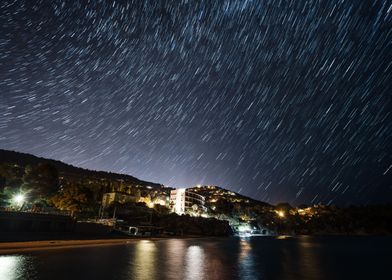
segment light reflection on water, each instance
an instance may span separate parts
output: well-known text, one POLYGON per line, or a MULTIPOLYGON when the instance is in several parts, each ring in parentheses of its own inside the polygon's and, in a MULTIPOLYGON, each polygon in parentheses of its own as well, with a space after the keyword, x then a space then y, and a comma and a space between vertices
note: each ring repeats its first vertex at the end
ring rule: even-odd
POLYGON ((317 251, 318 245, 314 244, 310 241, 308 236, 304 236, 298 244, 299 256, 301 257, 301 261, 298 264, 299 272, 300 276, 302 274, 307 275, 308 278, 313 279, 320 279, 324 276, 325 278, 326 274, 323 268, 320 258, 320 256, 317 251))
POLYGON ((240 244, 239 265, 240 269, 240 273, 241 279, 251 279, 252 275, 248 275, 254 272, 254 267, 253 269, 254 263, 253 256, 251 252, 252 248, 249 242, 249 239, 245 238, 240 240, 240 244))
POLYGON ((142 280, 156 279, 156 272, 157 274, 156 267, 157 267, 156 262, 156 257, 157 249, 155 243, 151 241, 147 240, 142 240, 136 244, 135 249, 134 260, 131 260, 131 267, 132 275, 131 279, 142 280))
POLYGON ((252 247, 250 243, 250 239, 248 238, 242 238, 240 241, 239 265, 241 280, 242 279, 254 279, 255 275, 255 273, 257 270, 254 266, 254 257, 252 251, 252 247))
POLYGON ((17 270, 20 265, 21 264, 17 264, 20 262, 20 257, 12 256, 2 256, 4 257, 0 257, 0 279, 16 279, 16 274, 17 270))
POLYGON ((388 274, 388 260, 392 259, 390 248, 392 244, 392 238, 379 239, 375 238, 347 238, 337 237, 333 238, 299 237, 282 239, 261 237, 241 239, 232 238, 190 239, 171 239, 154 241, 148 240, 142 240, 122 246, 95 247, 63 250, 56 250, 25 255, 0 256, 0 280, 34 279, 79 280, 92 279, 96 280, 155 279, 216 279, 220 280, 231 279, 315 279, 319 280, 340 279, 382 279, 382 275, 388 274))
POLYGON ((27 267, 26 260, 27 257, 23 256, 11 255, 13 256, 0 256, 0 279, 3 280, 14 280, 18 279, 23 275, 26 268, 27 267))
POLYGON ((167 279, 176 279, 176 277, 179 279, 183 279, 184 275, 183 269, 178 269, 184 267, 185 258, 185 254, 187 245, 185 240, 181 239, 169 239, 162 245, 166 245, 162 249, 164 252, 162 259, 164 262, 165 267, 165 271, 167 279))
POLYGON ((196 245, 193 245, 189 247, 188 246, 186 256, 185 275, 185 279, 198 280, 205 279, 206 277, 204 269, 204 262, 205 260, 204 251, 201 247, 196 245))

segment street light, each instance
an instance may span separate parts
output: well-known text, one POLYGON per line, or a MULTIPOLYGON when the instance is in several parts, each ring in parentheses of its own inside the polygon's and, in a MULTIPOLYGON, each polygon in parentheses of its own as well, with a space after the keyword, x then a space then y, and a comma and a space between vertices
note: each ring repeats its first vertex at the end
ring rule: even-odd
POLYGON ((281 210, 279 211, 277 211, 277 213, 280 218, 284 218, 285 216, 285 212, 281 210))
POLYGON ((12 197, 12 201, 14 205, 19 207, 19 211, 21 211, 25 203, 26 198, 24 194, 18 193, 20 194, 16 194, 12 197))
POLYGON ((15 204, 19 205, 23 204, 25 200, 25 196, 22 194, 17 194, 13 196, 12 200, 15 204))

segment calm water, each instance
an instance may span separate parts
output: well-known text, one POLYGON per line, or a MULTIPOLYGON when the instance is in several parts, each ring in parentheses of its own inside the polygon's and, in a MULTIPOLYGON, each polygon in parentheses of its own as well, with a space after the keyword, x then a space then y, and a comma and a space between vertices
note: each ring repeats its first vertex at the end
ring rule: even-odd
POLYGON ((131 244, 102 247, 56 250, 52 251, 19 255, 0 256, 0 280, 17 279, 65 279, 69 280, 104 279, 230 279, 373 279, 392 279, 391 273, 392 257, 392 237, 313 237, 277 238, 254 237, 249 239, 230 238, 214 239, 172 239, 157 241, 141 240, 131 244))

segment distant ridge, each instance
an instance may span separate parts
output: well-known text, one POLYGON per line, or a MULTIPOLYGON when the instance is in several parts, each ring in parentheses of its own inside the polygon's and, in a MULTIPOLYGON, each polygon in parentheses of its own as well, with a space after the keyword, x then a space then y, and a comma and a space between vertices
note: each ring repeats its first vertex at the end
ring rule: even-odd
POLYGON ((13 151, 8 150, 0 149, 0 163, 10 163, 17 164, 21 166, 32 165, 36 165, 40 163, 48 163, 56 167, 59 173, 74 176, 88 176, 100 178, 105 178, 115 180, 122 180, 145 186, 158 187, 162 187, 162 184, 155 183, 141 180, 135 177, 128 175, 109 172, 103 171, 96 171, 73 166, 74 165, 67 164, 61 161, 57 160, 50 159, 38 157, 31 154, 24 153, 13 151))

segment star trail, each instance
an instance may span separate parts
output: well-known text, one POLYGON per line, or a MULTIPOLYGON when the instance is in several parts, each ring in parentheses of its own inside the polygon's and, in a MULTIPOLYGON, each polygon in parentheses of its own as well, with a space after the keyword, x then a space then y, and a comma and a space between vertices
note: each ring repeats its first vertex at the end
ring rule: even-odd
POLYGON ((223 1, 81 1, 0 1, 0 147, 56 159, 85 168, 131 174, 137 177, 175 187, 187 187, 197 184, 214 184, 269 203, 286 201, 295 205, 302 203, 349 204, 366 204, 392 201, 392 105, 392 1, 282 1, 229 0, 223 1))

